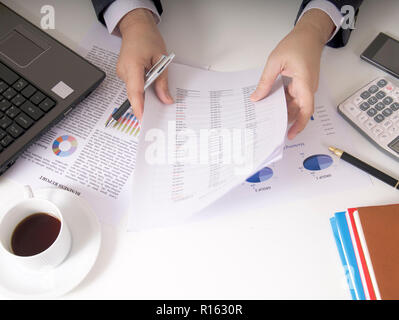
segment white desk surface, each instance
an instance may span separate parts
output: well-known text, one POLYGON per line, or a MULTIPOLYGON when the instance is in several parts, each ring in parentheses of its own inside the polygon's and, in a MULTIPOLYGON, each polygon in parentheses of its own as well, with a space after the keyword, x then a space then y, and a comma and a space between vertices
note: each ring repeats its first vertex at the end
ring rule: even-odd
MULTIPOLYGON (((102 224, 103 240, 98 260, 85 280, 75 289, 61 299, 350 299, 344 273, 329 225, 329 218, 336 211, 354 206, 399 203, 398 191, 373 178, 373 187, 333 194, 291 203, 283 203, 257 211, 231 215, 223 213, 210 219, 178 227, 127 234, 124 220, 118 227, 102 224)), ((230 71, 263 66, 268 55, 278 42, 291 30, 300 4, 299 0, 294 1, 184 0, 166 0, 164 4, 164 13, 159 27, 170 50, 175 52, 180 61, 196 66, 208 66, 217 71, 230 71)), ((360 54, 381 30, 399 39, 399 2, 394 0, 363 1, 356 27, 347 46, 341 49, 325 48, 320 69, 327 78, 334 101, 337 104, 367 82, 384 73, 360 59, 360 54)), ((4 0, 6 4, 40 27, 40 7, 49 3, 55 7, 55 30, 50 30, 49 34, 74 49, 96 19, 90 1, 32 0, 4 0)), ((399 175, 399 163, 378 151, 353 129, 351 138, 356 146, 354 152, 361 158, 395 176, 399 175)), ((6 198, 19 197, 22 193, 22 186, 0 177, 0 205, 6 198)))

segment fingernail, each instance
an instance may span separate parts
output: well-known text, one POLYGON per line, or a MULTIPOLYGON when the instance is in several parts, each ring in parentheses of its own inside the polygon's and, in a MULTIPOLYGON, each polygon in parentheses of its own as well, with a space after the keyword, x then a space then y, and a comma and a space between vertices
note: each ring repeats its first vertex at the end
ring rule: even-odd
POLYGON ((133 108, 132 106, 131 109, 131 110, 136 118, 139 120, 141 120, 142 115, 141 114, 138 110, 136 112, 133 108))
POLYGON ((259 97, 257 96, 259 96, 257 92, 256 91, 252 93, 250 97, 251 101, 257 101, 259 97))
POLYGON ((287 134, 287 138, 290 140, 292 140, 296 137, 297 133, 298 132, 290 132, 287 134))

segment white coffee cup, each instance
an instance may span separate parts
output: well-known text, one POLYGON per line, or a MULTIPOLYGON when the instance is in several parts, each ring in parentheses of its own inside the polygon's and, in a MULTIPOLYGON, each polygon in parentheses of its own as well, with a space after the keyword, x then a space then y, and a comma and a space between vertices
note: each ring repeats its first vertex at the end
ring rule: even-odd
POLYGON ((34 197, 32 190, 29 186, 25 186, 27 197, 20 201, 9 209, 2 217, 0 221, 0 247, 10 262, 14 261, 27 268, 32 270, 41 271, 56 267, 65 260, 71 248, 72 242, 71 233, 58 207, 53 203, 47 200, 34 197), (61 223, 60 231, 55 241, 45 250, 37 254, 29 256, 19 256, 14 253, 11 246, 12 235, 17 225, 23 220, 34 213, 46 213, 58 219, 61 223))

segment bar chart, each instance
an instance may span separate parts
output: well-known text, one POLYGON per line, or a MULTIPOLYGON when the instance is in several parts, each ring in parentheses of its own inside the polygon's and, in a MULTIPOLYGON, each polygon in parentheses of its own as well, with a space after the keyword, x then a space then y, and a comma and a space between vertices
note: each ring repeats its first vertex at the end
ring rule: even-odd
MULTIPOLYGON (((127 113, 111 126, 108 128, 111 130, 115 130, 120 132, 121 133, 132 136, 136 137, 139 135, 141 127, 140 124, 139 120, 136 118, 132 112, 127 112, 127 113)), ((111 119, 112 115, 106 120, 108 121, 111 119)), ((114 113, 117 109, 116 107, 113 112, 114 113)))

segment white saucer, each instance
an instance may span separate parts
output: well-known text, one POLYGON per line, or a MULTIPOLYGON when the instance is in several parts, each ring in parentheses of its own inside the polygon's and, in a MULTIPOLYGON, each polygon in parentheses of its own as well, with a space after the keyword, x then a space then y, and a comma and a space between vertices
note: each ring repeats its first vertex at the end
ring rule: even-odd
POLYGON ((60 189, 50 188, 34 190, 35 197, 42 198, 49 200, 56 204, 59 208, 70 229, 72 236, 72 245, 71 250, 65 261, 55 268, 46 271, 37 272, 24 269, 24 267, 8 261, 6 256, 0 254, 0 290, 4 292, 9 298, 13 297, 27 299, 39 299, 54 298, 64 294, 76 287, 86 276, 96 261, 99 251, 101 243, 101 228, 97 217, 89 205, 83 200, 69 192, 60 189))

